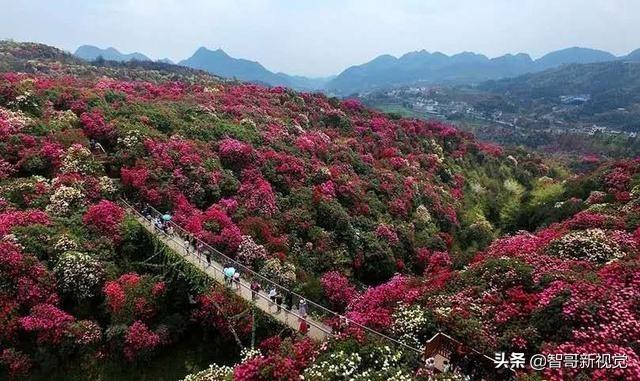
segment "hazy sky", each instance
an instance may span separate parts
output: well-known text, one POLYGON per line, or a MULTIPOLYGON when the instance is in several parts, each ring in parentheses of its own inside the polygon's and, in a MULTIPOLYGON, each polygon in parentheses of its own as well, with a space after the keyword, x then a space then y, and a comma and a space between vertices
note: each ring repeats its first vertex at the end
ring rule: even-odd
POLYGON ((327 0, 26 0, 0 0, 0 38, 41 42, 73 51, 82 43, 104 47, 113 46, 124 52, 140 51, 154 59, 168 57, 175 61, 188 57, 200 46, 223 49, 230 55, 258 61, 271 70, 304 75, 334 75, 352 64, 359 64, 385 53, 396 55, 423 49, 451 54, 463 51, 476 51, 492 57, 507 53, 528 52, 535 58, 551 50, 573 46, 583 46, 607 50, 619 56, 640 47, 640 0, 327 0))

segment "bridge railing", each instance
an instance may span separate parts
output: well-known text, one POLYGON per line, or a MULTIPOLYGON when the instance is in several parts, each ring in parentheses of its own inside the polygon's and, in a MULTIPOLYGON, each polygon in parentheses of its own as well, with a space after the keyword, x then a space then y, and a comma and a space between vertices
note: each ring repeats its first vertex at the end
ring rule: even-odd
MULTIPOLYGON (((422 350, 406 344, 364 325, 360 324, 301 295, 255 271, 238 261, 224 254, 205 242, 196 237, 191 233, 173 221, 162 222, 173 229, 172 234, 167 234, 165 229, 155 228, 158 234, 165 234, 169 238, 181 245, 203 265, 209 264, 209 256, 211 263, 216 262, 224 267, 233 266, 240 274, 242 278, 249 282, 255 281, 259 283, 262 290, 267 292, 274 289, 282 295, 286 306, 285 311, 301 319, 308 314, 313 320, 305 319, 309 324, 324 332, 329 336, 335 335, 330 326, 312 321, 325 321, 332 319, 344 328, 355 327, 373 336, 388 342, 393 345, 421 356, 422 350), (306 302, 306 314, 300 314, 296 307, 303 298, 306 302)), ((138 215, 146 219, 152 224, 156 218, 162 220, 163 213, 147 204, 142 207, 135 208, 128 200, 120 199, 123 204, 138 215)), ((271 301, 265 292, 259 292, 257 297, 271 301)), ((241 287, 248 288, 247 284, 241 284, 241 287)), ((222 272, 217 267, 215 271, 222 272)))
MULTIPOLYGON (((297 307, 302 297, 283 286, 252 270, 236 260, 227 256, 200 239, 193 237, 196 244, 195 248, 188 238, 194 236, 173 221, 164 222, 173 228, 173 232, 169 235, 166 230, 153 226, 157 233, 172 241, 181 247, 202 266, 212 270, 221 280, 227 279, 222 271, 224 267, 234 267, 245 282, 230 282, 230 287, 239 287, 247 293, 251 293, 257 299, 265 300, 277 311, 277 305, 273 299, 269 298, 267 292, 273 288, 282 295, 283 299, 281 309, 299 319, 304 319, 308 325, 314 327, 323 332, 328 336, 334 335, 333 331, 329 326, 316 322, 335 313, 321 306, 318 310, 316 303, 306 300, 307 304, 306 313, 301 313, 297 307), (260 290, 256 293, 251 289, 249 283, 254 281, 260 283, 260 290), (291 298, 285 301, 287 293, 291 293, 291 298), (222 268, 215 267, 214 263, 221 264, 222 268)), ((148 215, 145 215, 126 201, 121 202, 139 216, 145 218, 152 227, 156 218, 162 218, 162 213, 149 205, 148 215)))

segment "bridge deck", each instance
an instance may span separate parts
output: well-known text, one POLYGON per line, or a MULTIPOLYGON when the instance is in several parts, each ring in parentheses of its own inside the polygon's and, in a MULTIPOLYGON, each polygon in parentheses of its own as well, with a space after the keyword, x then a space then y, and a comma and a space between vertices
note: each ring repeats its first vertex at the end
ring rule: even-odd
MULTIPOLYGON (((231 286, 235 293, 250 303, 255 303, 256 307, 268 314, 274 319, 291 328, 299 332, 302 319, 306 320, 308 327, 308 331, 306 335, 315 340, 322 341, 332 336, 332 328, 310 316, 302 317, 295 308, 289 310, 282 308, 280 312, 277 312, 277 307, 269 298, 267 294, 263 291, 258 292, 254 301, 252 298, 252 292, 250 286, 250 282, 243 277, 241 277, 239 290, 235 285, 231 286)), ((136 211, 129 207, 129 210, 146 230, 153 234, 168 247, 179 255, 185 260, 194 265, 220 284, 225 285, 223 270, 223 265, 213 260, 209 264, 202 254, 198 253, 182 239, 176 235, 168 235, 159 231, 154 227, 153 223, 142 216, 136 211)))

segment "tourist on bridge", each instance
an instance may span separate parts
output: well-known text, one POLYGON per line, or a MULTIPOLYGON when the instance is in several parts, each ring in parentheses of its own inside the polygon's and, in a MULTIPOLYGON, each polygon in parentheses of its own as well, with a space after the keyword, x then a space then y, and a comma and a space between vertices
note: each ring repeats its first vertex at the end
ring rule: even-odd
POLYGON ((307 303, 305 299, 303 297, 299 302, 298 309, 299 315, 304 318, 305 317, 307 316, 307 303))
POLYGON ((250 287, 252 292, 252 300, 255 301, 257 300, 258 294, 261 288, 260 284, 256 281, 254 279, 251 283, 250 287))
POLYGON ((277 294, 275 287, 272 287, 269 291, 268 295, 270 300, 269 308, 271 309, 271 306, 275 303, 277 294))
POLYGON ((187 234, 185 237, 185 245, 187 252, 191 252, 195 250, 195 246, 193 244, 193 238, 192 234, 188 233, 187 234))
POLYGON ((286 309, 291 310, 293 309, 293 294, 289 291, 287 290, 285 298, 285 303, 286 309))
POLYGON ((144 203, 144 205, 142 209, 142 214, 147 220, 151 220, 152 218, 151 214, 151 210, 148 204, 146 203, 144 203))
POLYGON ((300 319, 300 323, 299 330, 300 334, 305 335, 307 334, 308 330, 308 324, 305 319, 300 319))
POLYGON ((161 217, 164 231, 168 234, 167 231, 168 227, 169 228, 172 217, 169 213, 168 211, 161 217))
POLYGON ((231 287, 232 283, 231 284, 234 275, 236 272, 235 268, 230 265, 229 266, 224 268, 223 271, 225 278, 225 285, 229 287, 231 287))
POLYGON ((236 288, 236 290, 240 290, 240 273, 237 271, 236 271, 233 276, 233 283, 235 284, 236 288))
POLYGON ((275 297, 275 300, 277 307, 276 313, 280 313, 280 312, 282 308, 283 299, 283 295, 279 292, 278 291, 275 297))
POLYGON ((156 217, 153 222, 156 229, 156 230, 161 231, 163 230, 163 225, 161 219, 158 217, 156 217))
POLYGON ((338 326, 339 332, 342 332, 348 328, 348 321, 346 317, 342 315, 340 315, 339 318, 339 328, 338 326))
POLYGON ((183 244, 185 251, 189 254, 191 250, 191 248, 188 237, 184 237, 183 240, 184 240, 183 244))
POLYGON ((204 254, 206 258, 207 262, 207 267, 210 267, 211 265, 211 254, 209 250, 204 250, 204 254))

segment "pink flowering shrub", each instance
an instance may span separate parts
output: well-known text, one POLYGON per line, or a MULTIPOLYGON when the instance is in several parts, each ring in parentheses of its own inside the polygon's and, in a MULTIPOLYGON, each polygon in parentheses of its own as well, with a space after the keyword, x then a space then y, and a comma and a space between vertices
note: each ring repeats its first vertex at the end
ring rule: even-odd
POLYGON ((83 217, 83 223, 85 224, 97 232, 105 235, 114 241, 119 241, 120 225, 124 218, 124 210, 114 202, 106 200, 102 200, 97 204, 90 206, 89 208, 83 217))
POLYGON ((241 200, 241 203, 248 211, 269 217, 278 211, 276 202, 276 198, 270 183, 263 178, 257 171, 243 171, 242 182, 239 191, 239 196, 241 200))
POLYGON ((265 354, 253 358, 236 366, 233 372, 233 379, 237 381, 293 381, 300 380, 302 372, 311 362, 316 351, 314 343, 309 339, 305 339, 298 341, 293 341, 289 340, 283 341, 279 340, 269 348, 265 350, 265 354))
POLYGON ((314 189, 314 199, 323 199, 329 201, 335 199, 336 195, 336 185, 330 180, 318 185, 314 189))
POLYGON ((193 314, 194 319, 202 325, 206 327, 212 327, 223 333, 229 334, 231 329, 242 338, 247 337, 251 332, 253 321, 251 314, 245 314, 245 316, 238 319, 231 319, 231 317, 239 315, 243 312, 246 307, 232 296, 226 295, 222 292, 212 289, 208 293, 197 296, 198 305, 193 314))
POLYGON ((164 282, 155 282, 151 276, 141 276, 135 273, 127 273, 113 281, 106 282, 103 289, 107 309, 114 323, 124 323, 131 322, 135 320, 148 321, 156 315, 159 302, 164 294, 165 290, 164 282))
POLYGON ((225 164, 231 167, 240 168, 251 162, 254 156, 254 151, 251 145, 231 138, 221 140, 218 144, 218 154, 225 164))
POLYGON ((394 310, 400 302, 412 300, 413 296, 409 291, 410 289, 409 279, 401 276, 396 276, 388 282, 376 287, 369 288, 359 297, 352 301, 347 311, 346 316, 356 322, 370 327, 376 329, 384 331, 390 329, 392 322, 392 315, 394 310))
POLYGON ((8 369, 8 373, 10 377, 15 378, 24 377, 29 371, 32 367, 33 363, 30 357, 26 354, 11 348, 7 348, 2 350, 0 354, 0 364, 4 365, 8 369))
POLYGON ((8 211, 0 214, 0 236, 2 236, 9 233, 14 226, 26 226, 36 224, 46 225, 50 223, 49 217, 46 213, 40 210, 30 210, 28 211, 8 211))
POLYGON ((338 311, 342 311, 357 297, 358 293, 354 286, 350 284, 349 280, 343 275, 337 271, 332 271, 324 274, 320 280, 323 288, 324 294, 330 302, 333 309, 338 311))
POLYGON ((142 321, 136 320, 127 330, 125 337, 123 352, 126 359, 132 361, 143 355, 153 351, 161 344, 161 339, 159 335, 150 330, 148 326, 143 323, 142 321))
POLYGON ((392 228, 385 224, 379 224, 375 231, 377 236, 385 240, 391 245, 396 245, 399 243, 399 239, 396 233, 392 228))
POLYGON ((215 205, 208 209, 201 215, 197 217, 193 217, 189 220, 188 225, 189 229, 199 235, 204 240, 218 248, 222 251, 230 254, 236 252, 242 240, 240 230, 237 226, 225 212, 215 205))
POLYGON ((99 324, 93 321, 89 320, 81 320, 75 322, 70 325, 69 330, 70 335, 74 338, 75 343, 82 346, 87 346, 94 345, 100 342, 102 338, 102 329, 99 324))
POLYGON ((263 245, 258 245, 251 237, 247 235, 243 235, 242 240, 240 244, 236 255, 236 259, 242 263, 248 266, 252 267, 257 265, 261 261, 267 259, 267 254, 266 250, 263 245))
POLYGON ((35 332, 37 335, 37 339, 40 344, 59 344, 67 333, 71 323, 75 321, 74 317, 50 304, 38 304, 31 308, 30 314, 20 319, 21 328, 28 332, 35 332))
POLYGON ((90 138, 99 139, 108 139, 112 138, 115 131, 113 127, 106 122, 102 113, 99 109, 93 109, 92 111, 84 113, 80 115, 80 120, 82 125, 85 132, 90 138))
MULTIPOLYGON (((49 304, 54 305, 58 303, 59 299, 55 291, 55 283, 53 278, 46 268, 32 256, 22 252, 21 248, 14 244, 0 241, 0 276, 3 280, 3 293, 0 293, 0 300, 4 300, 6 307, 13 306, 4 311, 9 312, 13 309, 23 308, 27 309, 39 304, 49 304)), ((4 315, 7 330, 1 333, 9 334, 13 331, 8 328, 14 326, 16 316, 11 313, 4 315)))

